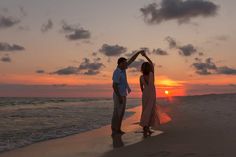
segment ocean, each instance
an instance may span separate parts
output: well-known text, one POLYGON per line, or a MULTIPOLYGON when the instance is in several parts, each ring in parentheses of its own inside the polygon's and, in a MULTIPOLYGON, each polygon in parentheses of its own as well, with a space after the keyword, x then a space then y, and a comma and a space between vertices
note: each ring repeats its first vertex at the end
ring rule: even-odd
MULTIPOLYGON (((34 143, 51 139, 62 137, 87 131, 105 126, 110 124, 113 110, 113 102, 111 98, 15 98, 0 98, 0 152, 6 151, 25 146, 34 143)), ((140 105, 141 101, 140 99, 133 99, 127 99, 127 109, 140 105)), ((130 112, 126 112, 125 118, 133 114, 130 112)))

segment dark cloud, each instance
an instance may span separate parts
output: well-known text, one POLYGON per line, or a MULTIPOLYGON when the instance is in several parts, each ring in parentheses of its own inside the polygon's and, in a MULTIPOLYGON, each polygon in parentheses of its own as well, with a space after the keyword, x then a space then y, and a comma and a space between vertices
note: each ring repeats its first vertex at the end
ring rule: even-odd
POLYGON ((93 60, 96 62, 101 61, 101 59, 102 58, 98 57, 93 60))
POLYGON ((205 54, 203 52, 199 52, 198 54, 199 56, 203 56, 205 54))
POLYGON ((216 65, 214 65, 216 64, 212 62, 212 58, 208 58, 204 61, 206 62, 202 62, 202 60, 198 58, 195 58, 196 62, 191 65, 196 69, 196 73, 202 75, 209 75, 214 73, 217 69, 216 65))
POLYGON ((165 38, 169 45, 169 47, 170 49, 175 48, 177 47, 177 43, 175 39, 169 36, 165 38))
POLYGON ((95 70, 88 69, 90 70, 87 71, 83 73, 86 75, 95 75, 101 73, 99 71, 95 70))
POLYGON ((97 54, 98 53, 94 52, 93 51, 92 56, 97 56, 97 54))
POLYGON ((77 67, 73 66, 69 66, 65 68, 60 69, 52 73, 52 74, 63 75, 77 75, 81 74, 88 75, 94 75, 99 74, 101 69, 106 66, 102 63, 98 61, 102 60, 99 58, 95 58, 93 62, 89 61, 91 60, 87 58, 84 58, 82 63, 77 67))
POLYGON ((25 48, 19 45, 13 44, 11 45, 7 43, 4 43, 0 42, 0 51, 20 51, 25 50, 25 48))
POLYGON ((78 67, 68 66, 68 67, 60 69, 52 73, 52 74, 63 75, 70 75, 79 74, 79 72, 78 67))
POLYGON ((53 28, 53 23, 51 19, 48 20, 48 21, 41 26, 41 30, 42 32, 46 32, 53 28))
POLYGON ((163 50, 159 48, 158 49, 154 49, 152 52, 153 54, 160 55, 168 55, 167 51, 163 50))
POLYGON ((103 44, 101 48, 99 50, 100 53, 104 54, 104 55, 109 57, 120 56, 120 55, 125 53, 127 50, 127 48, 116 44, 117 45, 113 45, 103 44))
POLYGON ((236 69, 230 68, 226 66, 219 66, 221 67, 216 66, 216 65, 212 60, 212 58, 208 58, 204 61, 206 62, 202 62, 202 60, 198 58, 195 58, 195 60, 196 62, 191 65, 195 68, 197 74, 204 75, 219 74, 232 75, 236 75, 236 69))
POLYGON ((11 62, 11 58, 7 55, 5 57, 4 55, 1 59, 2 62, 9 62, 7 63, 11 62))
POLYGON ((197 52, 197 50, 192 44, 188 44, 183 46, 178 47, 179 49, 179 54, 183 56, 190 56, 197 52))
POLYGON ((3 28, 8 28, 13 26, 19 23, 20 21, 21 20, 12 17, 8 17, 0 15, 0 29, 3 28))
POLYGON ((19 7, 20 11, 20 13, 23 17, 27 16, 27 12, 25 11, 24 7, 19 7))
POLYGON ((140 9, 140 10, 144 16, 145 22, 149 23, 150 24, 158 24, 165 21, 170 20, 177 20, 179 24, 186 23, 188 23, 192 18, 201 16, 202 17, 206 17, 215 16, 217 13, 219 7, 217 5, 210 1, 206 0, 162 0, 160 4, 159 5, 156 3, 152 3, 140 9))
POLYGON ((142 59, 138 59, 140 60, 135 60, 134 62, 129 65, 129 69, 130 68, 132 72, 139 72, 141 68, 142 63, 143 63, 146 61, 142 59))
POLYGON ((235 69, 225 66, 221 67, 218 67, 217 70, 218 75, 219 74, 232 75, 236 75, 236 69, 235 69))
POLYGON ((65 37, 70 40, 77 40, 90 39, 91 35, 90 31, 85 29, 82 27, 77 26, 73 25, 69 25, 64 22, 63 23, 62 30, 66 35, 65 37))
POLYGON ((44 70, 40 69, 41 70, 36 70, 36 73, 40 74, 44 74, 46 72, 44 70))
MULTIPOLYGON (((169 36, 164 39, 168 42, 169 46, 170 49, 174 48, 179 50, 179 54, 182 56, 186 56, 187 57, 192 55, 198 52, 197 48, 192 45, 193 44, 181 45, 177 44, 176 40, 173 38, 169 36)), ((204 54, 202 52, 197 54, 201 55, 200 56, 204 54)))

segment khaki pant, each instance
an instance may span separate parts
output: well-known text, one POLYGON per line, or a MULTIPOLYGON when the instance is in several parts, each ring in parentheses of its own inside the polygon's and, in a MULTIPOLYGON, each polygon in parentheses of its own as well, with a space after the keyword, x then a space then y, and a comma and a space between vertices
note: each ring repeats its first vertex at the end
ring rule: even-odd
POLYGON ((122 96, 123 101, 122 105, 119 101, 119 100, 118 96, 114 93, 113 93, 114 109, 112 118, 112 122, 111 126, 112 132, 116 132, 121 130, 121 128, 123 117, 125 112, 126 104, 126 96, 122 96))

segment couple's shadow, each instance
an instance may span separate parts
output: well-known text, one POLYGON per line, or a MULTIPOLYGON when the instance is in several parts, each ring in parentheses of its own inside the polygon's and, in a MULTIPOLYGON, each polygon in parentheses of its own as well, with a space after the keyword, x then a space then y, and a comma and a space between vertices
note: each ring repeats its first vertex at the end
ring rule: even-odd
POLYGON ((117 135, 113 135, 111 136, 113 141, 113 148, 119 148, 124 146, 124 143, 122 139, 122 135, 120 134, 115 134, 117 135))

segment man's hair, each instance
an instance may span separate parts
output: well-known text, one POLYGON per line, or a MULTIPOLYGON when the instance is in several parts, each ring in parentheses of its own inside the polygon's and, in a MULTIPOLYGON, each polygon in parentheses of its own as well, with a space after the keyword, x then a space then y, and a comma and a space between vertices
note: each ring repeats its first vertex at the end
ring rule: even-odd
POLYGON ((126 58, 122 57, 120 57, 117 62, 118 66, 120 63, 126 62, 128 60, 126 58))

